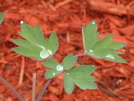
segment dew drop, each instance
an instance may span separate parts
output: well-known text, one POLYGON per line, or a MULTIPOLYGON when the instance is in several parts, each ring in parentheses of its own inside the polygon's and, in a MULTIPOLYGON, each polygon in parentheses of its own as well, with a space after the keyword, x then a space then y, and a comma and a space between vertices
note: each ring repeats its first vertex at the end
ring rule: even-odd
POLYGON ((69 75, 69 73, 66 74, 69 75))
POLYGON ((55 75, 55 73, 51 74, 54 75, 55 75))
POLYGON ((25 22, 21 21, 19 22, 22 24, 25 22))
POLYGON ((114 57, 110 54, 109 54, 105 56, 112 59, 114 59, 114 57))
POLYGON ((90 51, 89 49, 89 52, 93 52, 92 48, 90 51))
POLYGON ((61 66, 60 64, 56 66, 56 70, 58 71, 62 71, 64 69, 62 65, 61 66))
POLYGON ((51 56, 53 54, 51 50, 47 49, 46 50, 42 50, 40 53, 40 57, 43 59, 47 58, 51 56))
POLYGON ((95 23, 93 20, 92 24, 94 25, 95 23))
POLYGON ((42 50, 40 53, 40 57, 43 59, 47 58, 48 56, 49 58, 49 55, 47 51, 48 50, 42 50))

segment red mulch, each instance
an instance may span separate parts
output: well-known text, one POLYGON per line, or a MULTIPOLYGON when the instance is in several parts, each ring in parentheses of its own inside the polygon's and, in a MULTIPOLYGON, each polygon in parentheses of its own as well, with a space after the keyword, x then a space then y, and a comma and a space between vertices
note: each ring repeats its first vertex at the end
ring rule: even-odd
MULTIPOLYGON (((63 85, 63 74, 53 79, 43 97, 41 101, 134 101, 134 0, 0 0, 0 13, 6 11, 7 11, 4 21, 0 27, 0 75, 4 78, 23 96, 26 101, 31 101, 32 89, 32 74, 37 72, 37 81, 36 94, 38 94, 47 80, 44 77, 44 73, 47 68, 42 66, 41 62, 35 61, 34 59, 21 56, 11 50, 15 45, 11 41, 11 39, 18 39, 22 38, 17 34, 20 30, 20 22, 21 20, 33 26, 37 23, 40 25, 44 32, 44 34, 47 38, 53 32, 57 33, 60 44, 60 46, 57 53, 52 57, 60 62, 61 62, 64 56, 70 53, 79 54, 83 52, 82 40, 81 29, 83 25, 85 25, 92 20, 96 20, 99 27, 98 30, 100 33, 100 39, 110 33, 114 33, 114 41, 123 42, 128 45, 119 51, 127 53, 121 56, 128 62, 128 64, 124 64, 95 59, 90 57, 86 57, 84 56, 79 58, 79 62, 75 65, 80 66, 80 63, 89 64, 97 66, 97 68, 93 75, 96 79, 97 84, 99 89, 95 90, 86 90, 84 91, 76 87, 72 94, 68 95, 64 92, 63 85)), ((0 101, 19 101, 17 97, 13 94, 11 90, 8 88, 0 80, 0 101)))

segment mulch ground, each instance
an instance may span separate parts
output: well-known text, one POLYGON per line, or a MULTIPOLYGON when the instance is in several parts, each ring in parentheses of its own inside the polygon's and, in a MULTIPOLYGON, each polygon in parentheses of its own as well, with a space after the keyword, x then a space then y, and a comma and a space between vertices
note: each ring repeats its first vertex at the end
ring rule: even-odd
MULTIPOLYGON (((43 31, 46 38, 53 32, 57 33, 60 46, 53 58, 60 62, 68 53, 81 54, 83 51, 82 39, 81 30, 82 26, 88 23, 93 20, 97 21, 98 26, 98 30, 100 33, 100 39, 111 33, 115 34, 114 35, 114 41, 123 42, 128 45, 119 51, 127 53, 121 56, 129 63, 125 64, 112 62, 108 61, 100 60, 89 57, 83 56, 79 58, 79 62, 75 65, 78 66, 81 64, 88 64, 97 66, 97 68, 92 75, 96 78, 96 84, 98 85, 98 89, 94 90, 86 90, 84 91, 76 87, 73 93, 69 95, 64 92, 63 85, 63 75, 54 78, 48 87, 41 100, 42 101, 134 101, 134 0, 0 0, 0 13, 7 11, 5 16, 4 21, 0 26, 0 76, 7 80, 20 94, 24 97, 25 101, 31 101, 32 91, 33 73, 37 73, 37 78, 36 95, 38 95, 43 86, 47 81, 44 77, 44 72, 48 69, 42 66, 41 62, 36 61, 32 58, 23 57, 10 49, 16 46, 12 43, 11 39, 18 39, 22 38, 17 33, 21 31, 20 28, 20 21, 23 21, 33 26, 37 23, 40 25, 43 31)), ((18 99, 12 92, 4 83, 0 81, 0 101, 19 101, 18 99)))

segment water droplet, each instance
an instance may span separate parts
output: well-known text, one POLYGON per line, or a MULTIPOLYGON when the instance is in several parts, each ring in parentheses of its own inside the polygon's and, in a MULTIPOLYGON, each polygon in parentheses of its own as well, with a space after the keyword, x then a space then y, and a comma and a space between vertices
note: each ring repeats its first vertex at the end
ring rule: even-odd
POLYGON ((62 65, 61 66, 60 64, 56 66, 56 70, 58 71, 62 71, 64 69, 62 65))
POLYGON ((69 73, 66 74, 69 75, 69 73))
POLYGON ((21 21, 19 22, 22 24, 25 22, 21 21))
POLYGON ((92 48, 90 51, 89 49, 89 52, 93 52, 92 48))
POLYGON ((93 20, 92 24, 94 25, 95 23, 93 20))
POLYGON ((48 50, 42 50, 40 53, 40 57, 43 59, 47 58, 48 56, 49 58, 49 55, 47 51, 48 50))
POLYGON ((55 73, 51 74, 54 75, 55 75, 55 73))
POLYGON ((44 50, 43 49, 40 53, 40 57, 43 59, 50 57, 52 55, 52 51, 48 49, 44 50))
POLYGON ((112 59, 114 59, 114 57, 110 54, 109 54, 105 56, 112 59))

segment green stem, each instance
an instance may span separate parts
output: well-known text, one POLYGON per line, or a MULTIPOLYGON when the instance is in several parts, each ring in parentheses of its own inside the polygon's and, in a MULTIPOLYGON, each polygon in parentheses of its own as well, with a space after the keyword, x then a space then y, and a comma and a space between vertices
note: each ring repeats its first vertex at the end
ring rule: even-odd
POLYGON ((0 80, 13 92, 18 98, 20 101, 25 101, 21 95, 14 89, 15 88, 11 86, 4 78, 0 76, 0 80))
POLYGON ((74 57, 78 57, 86 55, 84 54, 77 54, 79 55, 75 55, 74 57))
POLYGON ((52 80, 53 79, 49 79, 45 84, 44 87, 43 87, 35 101, 40 101, 40 100, 42 97, 46 89, 52 80))

